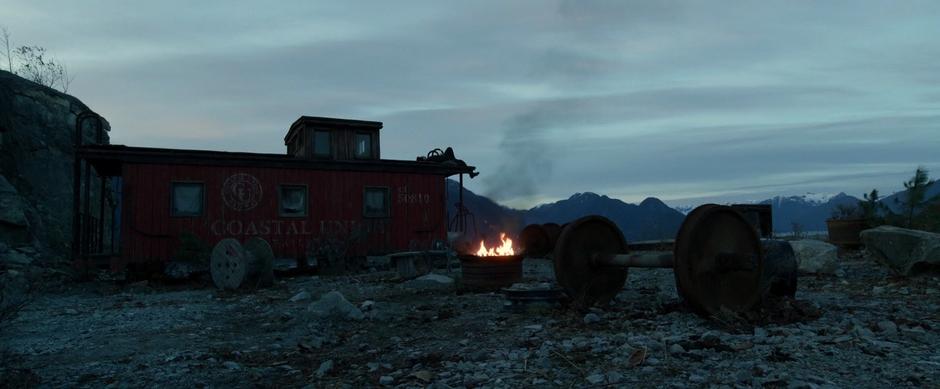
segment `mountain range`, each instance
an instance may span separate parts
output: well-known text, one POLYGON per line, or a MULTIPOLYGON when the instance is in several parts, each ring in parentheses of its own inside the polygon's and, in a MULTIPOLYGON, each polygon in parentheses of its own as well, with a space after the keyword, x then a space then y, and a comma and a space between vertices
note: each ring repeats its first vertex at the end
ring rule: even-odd
POLYGON ((770 204, 772 208, 773 228, 775 232, 781 233, 792 232, 796 223, 804 231, 826 231, 826 219, 829 219, 839 206, 856 206, 860 199, 843 193, 839 193, 833 196, 821 199, 814 196, 777 196, 773 198, 757 202, 761 204, 770 204))
MULTIPOLYGON (((566 199, 551 203, 540 205, 527 210, 512 209, 498 204, 487 198, 464 189, 464 206, 473 213, 476 226, 468 225, 468 237, 472 240, 480 238, 492 239, 501 232, 506 232, 515 237, 524 226, 530 224, 556 223, 563 224, 586 215, 596 214, 608 217, 621 229, 628 241, 663 239, 673 238, 685 216, 680 212, 671 208, 656 198, 648 198, 638 205, 626 203, 620 200, 589 192, 577 193, 566 199)), ((456 203, 459 195, 459 184, 448 179, 447 189, 448 203, 452 205, 456 203)), ((448 220, 454 218, 454 209, 451 205, 448 209, 448 220)))
MULTIPOLYGON (((525 225, 535 223, 566 223, 586 215, 596 214, 608 217, 621 229, 627 241, 670 239, 674 237, 686 214, 694 208, 693 206, 671 208, 657 198, 650 197, 637 204, 630 204, 610 197, 589 192, 576 193, 569 198, 523 210, 514 209, 503 206, 484 196, 478 195, 464 188, 464 206, 473 213, 473 219, 468 222, 468 237, 474 240, 480 238, 493 239, 502 231, 516 237, 525 225)), ((792 232, 794 225, 798 224, 803 231, 826 231, 826 220, 841 206, 856 206, 861 199, 844 193, 832 196, 809 194, 798 196, 779 196, 754 203, 772 205, 774 231, 778 233, 792 232)), ((459 185, 456 181, 447 180, 448 220, 452 220, 459 193, 459 185)), ((884 197, 881 201, 895 213, 901 209, 900 202, 904 191, 884 197)), ((940 197, 940 180, 929 185, 926 198, 940 197)))
MULTIPOLYGON (((839 206, 857 206, 861 199, 844 193, 840 193, 833 196, 821 196, 817 194, 808 194, 800 196, 779 196, 758 202, 762 204, 772 204, 774 232, 792 232, 794 223, 799 224, 803 231, 826 231, 826 225, 825 220, 831 217, 837 210, 839 206)), ((902 213, 905 191, 900 191, 882 198, 879 201, 894 213, 902 213)), ((929 184, 926 191, 925 199, 930 199, 940 195, 940 181, 934 181, 929 184)))

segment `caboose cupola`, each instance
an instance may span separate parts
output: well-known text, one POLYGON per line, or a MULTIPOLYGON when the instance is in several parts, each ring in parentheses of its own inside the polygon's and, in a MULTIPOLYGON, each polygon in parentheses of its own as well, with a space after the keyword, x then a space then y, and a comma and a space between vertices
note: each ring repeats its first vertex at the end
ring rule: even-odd
POLYGON ((384 125, 380 122, 320 117, 302 116, 293 123, 284 139, 288 154, 297 158, 327 160, 380 160, 380 152, 379 131, 384 125))

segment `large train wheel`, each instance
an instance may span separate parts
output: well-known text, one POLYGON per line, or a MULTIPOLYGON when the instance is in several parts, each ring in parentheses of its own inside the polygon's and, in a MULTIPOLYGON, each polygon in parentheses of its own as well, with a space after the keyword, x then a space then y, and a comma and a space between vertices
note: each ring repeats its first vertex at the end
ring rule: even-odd
POLYGON ((754 228, 737 212, 730 207, 711 204, 705 204, 693 210, 684 221, 677 236, 674 252, 675 266, 674 271, 678 293, 696 312, 708 316, 715 316, 723 311, 742 312, 754 308, 762 298, 761 281, 764 263, 761 243, 754 228))

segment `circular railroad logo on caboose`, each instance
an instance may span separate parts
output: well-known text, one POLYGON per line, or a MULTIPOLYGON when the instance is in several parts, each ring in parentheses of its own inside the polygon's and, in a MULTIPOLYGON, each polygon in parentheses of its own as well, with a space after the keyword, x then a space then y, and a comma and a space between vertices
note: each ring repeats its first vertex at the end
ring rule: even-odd
POLYGON ((227 178, 223 184, 222 189, 222 197, 225 204, 230 208, 237 211, 245 211, 253 209, 260 203, 262 196, 262 188, 258 179, 250 174, 238 173, 227 178))

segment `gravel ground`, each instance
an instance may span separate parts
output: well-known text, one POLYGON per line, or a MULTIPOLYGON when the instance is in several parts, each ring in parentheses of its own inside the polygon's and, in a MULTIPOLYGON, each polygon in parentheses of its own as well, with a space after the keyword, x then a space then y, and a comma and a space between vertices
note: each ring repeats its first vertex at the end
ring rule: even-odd
MULTIPOLYGON (((705 320, 687 311, 677 299, 671 270, 633 269, 626 287, 609 306, 585 312, 549 306, 510 311, 502 294, 465 292, 450 284, 400 282, 391 271, 332 277, 301 276, 281 279, 273 288, 250 292, 220 292, 204 281, 180 285, 141 283, 126 285, 104 281, 63 285, 36 298, 14 320, 0 324, 0 386, 83 387, 484 387, 798 387, 940 387, 940 279, 935 274, 906 279, 895 277, 861 253, 844 257, 840 277, 801 276, 797 299, 778 302, 782 308, 745 321, 705 320), (342 314, 324 315, 308 309, 321 295, 337 290, 364 313, 360 320, 342 314)), ((526 275, 530 280, 550 278, 550 263, 527 260, 526 275)), ((440 272, 458 279, 459 273, 440 272)))

